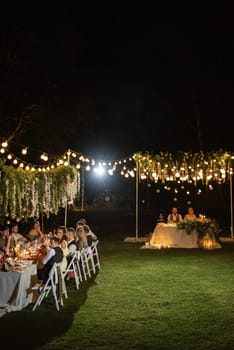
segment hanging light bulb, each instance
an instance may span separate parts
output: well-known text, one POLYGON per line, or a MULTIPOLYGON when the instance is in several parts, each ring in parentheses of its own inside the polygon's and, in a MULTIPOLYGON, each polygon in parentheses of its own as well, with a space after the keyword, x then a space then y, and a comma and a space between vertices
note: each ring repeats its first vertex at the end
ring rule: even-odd
POLYGON ((7 141, 3 141, 2 143, 2 147, 6 148, 8 146, 8 142, 7 141))
POLYGON ((39 157, 43 160, 46 161, 48 161, 48 155, 44 153, 39 157))
POLYGON ((27 154, 27 147, 26 147, 22 149, 21 152, 24 156, 25 155, 27 154))

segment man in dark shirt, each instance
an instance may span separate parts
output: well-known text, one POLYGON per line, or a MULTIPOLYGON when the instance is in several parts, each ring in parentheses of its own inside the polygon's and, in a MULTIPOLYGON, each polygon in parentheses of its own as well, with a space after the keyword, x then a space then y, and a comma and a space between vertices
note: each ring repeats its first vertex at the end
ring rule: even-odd
POLYGON ((49 273, 54 263, 61 263, 63 259, 63 252, 60 246, 59 245, 59 239, 56 237, 52 237, 50 240, 50 249, 49 249, 47 254, 43 260, 42 261, 42 268, 38 268, 37 273, 38 280, 42 280, 44 284, 46 282, 49 276, 49 273))

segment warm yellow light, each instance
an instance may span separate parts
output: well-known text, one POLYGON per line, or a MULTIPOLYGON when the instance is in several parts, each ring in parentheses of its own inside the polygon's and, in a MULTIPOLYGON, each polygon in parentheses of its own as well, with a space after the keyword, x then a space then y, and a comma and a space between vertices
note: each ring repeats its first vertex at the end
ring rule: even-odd
POLYGON ((6 148, 8 146, 8 142, 7 141, 3 141, 5 142, 2 142, 2 147, 6 148))
POLYGON ((22 149, 21 152, 24 156, 25 155, 27 154, 27 147, 26 147, 22 149))
POLYGON ((39 157, 43 160, 46 161, 48 161, 48 155, 44 153, 39 157))

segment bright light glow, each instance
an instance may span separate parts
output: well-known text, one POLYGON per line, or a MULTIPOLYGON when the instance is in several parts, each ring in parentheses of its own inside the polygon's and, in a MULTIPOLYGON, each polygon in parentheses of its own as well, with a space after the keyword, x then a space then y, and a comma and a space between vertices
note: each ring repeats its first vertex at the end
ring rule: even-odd
POLYGON ((99 167, 95 167, 94 170, 95 173, 100 176, 104 175, 105 171, 104 167, 100 164, 97 166, 99 167))

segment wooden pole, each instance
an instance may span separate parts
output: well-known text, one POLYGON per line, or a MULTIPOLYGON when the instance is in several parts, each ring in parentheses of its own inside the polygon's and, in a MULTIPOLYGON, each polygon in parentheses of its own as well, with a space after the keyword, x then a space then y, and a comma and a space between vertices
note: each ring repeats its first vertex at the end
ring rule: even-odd
POLYGON ((84 211, 84 200, 85 196, 84 191, 85 185, 84 181, 85 183, 85 170, 83 166, 81 169, 81 211, 84 211))
POLYGON ((65 208, 64 223, 65 229, 67 226, 67 215, 68 205, 68 201, 66 200, 65 208))
POLYGON ((233 197, 232 182, 232 178, 233 174, 231 169, 230 176, 230 212, 231 224, 230 228, 231 234, 231 238, 233 238, 233 197))
POLYGON ((43 207, 41 210, 41 230, 44 235, 44 216, 43 207))
POLYGON ((136 241, 138 241, 138 233, 139 217, 139 164, 137 160, 136 162, 136 192, 135 190, 136 194, 136 206, 135 210, 136 214, 135 213, 136 217, 136 221, 135 224, 136 228, 136 232, 135 237, 136 241))

